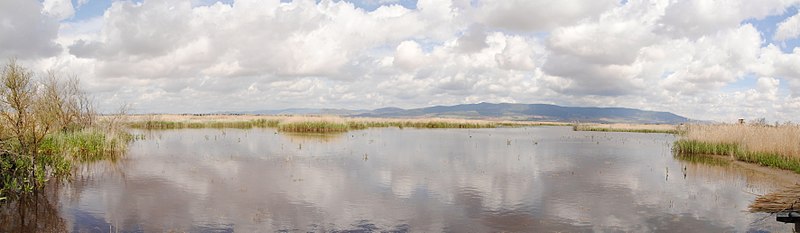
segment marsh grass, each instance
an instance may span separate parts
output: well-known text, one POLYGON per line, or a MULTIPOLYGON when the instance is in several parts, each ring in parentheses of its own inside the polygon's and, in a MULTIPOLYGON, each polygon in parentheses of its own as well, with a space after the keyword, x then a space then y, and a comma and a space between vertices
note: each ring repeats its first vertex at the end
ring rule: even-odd
POLYGON ((800 185, 795 185, 773 193, 758 196, 749 207, 749 212, 759 212, 776 213, 786 211, 800 211, 800 185))
POLYGON ((526 122, 511 122, 480 120, 470 120, 438 118, 404 119, 378 118, 355 118, 332 116, 291 116, 219 115, 196 116, 192 115, 146 115, 142 116, 134 116, 125 124, 131 128, 159 130, 193 128, 276 128, 280 131, 287 132, 327 133, 344 132, 369 128, 384 127, 413 128, 486 128, 541 125, 548 123, 526 122))
POLYGON ((734 156, 743 152, 737 144, 733 143, 717 143, 707 142, 696 140, 687 140, 683 139, 675 142, 673 149, 680 154, 688 154, 711 155, 719 155, 734 156))
POLYGON ((284 132, 307 133, 335 133, 346 132, 351 128, 348 124, 339 122, 321 121, 296 121, 292 122, 287 122, 278 124, 278 130, 284 132))
POLYGON ((13 58, 8 64, 0 69, 0 199, 11 200, 26 196, 44 188, 51 178, 59 179, 69 177, 73 163, 110 158, 122 154, 127 146, 128 138, 113 122, 96 121, 94 109, 89 97, 79 87, 79 80, 75 77, 65 79, 51 72, 44 78, 18 65, 13 58))
POLYGON ((789 157, 773 153, 763 152, 744 152, 736 155, 736 159, 743 161, 748 162, 759 164, 765 166, 778 168, 793 171, 800 174, 800 159, 793 157, 789 157))
POLYGON ((40 153, 48 155, 59 155, 76 162, 90 162, 105 159, 116 159, 123 155, 127 149, 128 144, 133 138, 130 134, 121 131, 109 132, 96 129, 83 129, 83 130, 71 132, 58 132, 47 136, 40 147, 40 153))
POLYGON ((194 121, 175 121, 153 120, 130 122, 127 125, 132 128, 143 129, 172 129, 195 128, 236 128, 245 129, 254 128, 277 127, 279 121, 274 119, 256 119, 254 120, 232 121, 206 121, 202 122, 194 121))
POLYGON ((710 155, 723 155, 730 156, 738 160, 792 171, 800 173, 800 128, 796 125, 773 126, 737 124, 737 125, 722 124, 720 125, 688 125, 681 139, 676 142, 673 149, 676 153, 687 155, 705 154, 710 155))
POLYGON ((658 124, 573 124, 573 131, 587 131, 610 132, 622 132, 645 133, 657 133, 674 134, 678 134, 682 131, 678 127, 674 125, 658 124))

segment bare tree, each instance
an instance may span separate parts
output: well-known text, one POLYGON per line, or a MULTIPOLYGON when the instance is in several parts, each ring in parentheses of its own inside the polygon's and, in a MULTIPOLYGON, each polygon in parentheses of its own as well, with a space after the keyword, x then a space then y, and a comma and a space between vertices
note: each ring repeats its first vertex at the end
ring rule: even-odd
POLYGON ((19 144, 19 149, 22 154, 32 154, 30 150, 31 146, 29 144, 31 140, 34 129, 35 122, 32 118, 33 114, 33 106, 36 92, 36 88, 32 83, 33 73, 16 64, 16 60, 12 59, 4 69, 0 81, 3 85, 0 85, 0 116, 10 132, 10 137, 16 140, 19 144))
POLYGON ((63 81, 58 78, 53 72, 49 72, 43 84, 44 89, 42 93, 42 99, 48 103, 42 103, 50 108, 44 114, 55 114, 55 122, 62 131, 73 131, 85 126, 93 124, 94 112, 92 106, 86 94, 79 88, 79 80, 74 76, 70 77, 63 81))
POLYGON ((77 77, 62 81, 52 72, 40 82, 34 79, 34 74, 19 65, 12 59, 3 69, 0 78, 0 140, 5 151, 13 151, 13 153, 5 153, 22 158, 26 158, 31 162, 30 179, 37 178, 37 159, 40 147, 47 135, 58 130, 68 131, 77 130, 85 126, 85 123, 92 121, 93 113, 89 110, 91 105, 85 95, 79 88, 77 77))

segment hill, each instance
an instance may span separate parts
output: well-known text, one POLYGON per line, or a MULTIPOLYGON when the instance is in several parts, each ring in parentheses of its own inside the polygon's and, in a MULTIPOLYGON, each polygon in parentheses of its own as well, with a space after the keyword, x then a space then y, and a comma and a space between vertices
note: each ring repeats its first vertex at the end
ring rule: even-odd
POLYGON ((569 122, 575 121, 605 123, 654 123, 675 124, 687 122, 691 119, 668 112, 650 111, 628 108, 602 107, 567 107, 545 104, 478 103, 480 104, 465 104, 449 106, 437 106, 413 109, 383 108, 359 114, 353 114, 353 116, 370 117, 437 117, 482 118, 496 118, 514 120, 548 121, 569 122))

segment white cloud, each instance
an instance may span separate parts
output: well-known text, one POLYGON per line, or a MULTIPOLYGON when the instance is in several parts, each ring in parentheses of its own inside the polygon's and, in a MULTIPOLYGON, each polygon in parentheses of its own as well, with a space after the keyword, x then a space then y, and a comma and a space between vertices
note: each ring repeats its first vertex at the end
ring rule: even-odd
POLYGON ((747 24, 738 28, 719 32, 712 36, 701 37, 684 51, 685 62, 662 81, 664 88, 676 93, 690 94, 712 90, 718 90, 728 84, 734 82, 750 72, 749 67, 757 62, 760 49, 761 38, 759 32, 752 26, 747 24))
POLYGON ((418 68, 423 65, 428 64, 428 59, 422 50, 419 44, 413 41, 404 41, 397 46, 393 60, 393 64, 398 67, 403 69, 410 70, 414 70, 418 68))
POLYGON ((793 97, 800 97, 800 67, 796 64, 800 64, 800 48, 795 48, 793 53, 786 54, 782 53, 779 49, 774 46, 771 46, 767 48, 763 59, 767 60, 770 69, 765 74, 782 78, 787 81, 793 97))
POLYGON ((66 19, 71 17, 74 15, 75 11, 71 0, 43 0, 43 7, 42 12, 47 15, 54 17, 60 20, 66 19))
POLYGON ((595 17, 601 13, 619 4, 619 1, 613 0, 569 0, 555 1, 527 0, 507 0, 505 1, 481 1, 477 16, 481 22, 493 27, 522 31, 534 31, 551 29, 558 26, 568 25, 583 19, 595 17))
POLYGON ((640 75, 642 71, 641 62, 637 62, 644 48, 659 41, 658 37, 652 32, 653 26, 658 17, 663 10, 664 4, 647 4, 640 2, 631 2, 622 7, 610 10, 604 13, 596 21, 584 21, 577 25, 557 28, 553 30, 548 42, 550 53, 543 67, 543 71, 549 75, 555 76, 550 79, 550 86, 556 91, 571 95, 592 95, 615 96, 634 94, 640 91, 644 88, 646 76, 640 75))
POLYGON ((788 7, 800 3, 798 0, 767 0, 761 1, 739 0, 683 0, 672 2, 666 10, 665 14, 659 25, 661 26, 660 30, 675 37, 682 37, 697 38, 705 35, 712 34, 720 30, 736 27, 744 20, 749 19, 760 19, 770 15, 782 13, 788 7))
MULTIPOLYGON (((317 1, 239 0, 226 4, 192 0, 174 1, 116 1, 102 16, 77 22, 64 20, 75 14, 71 1, 0 1, 0 57, 18 56, 39 70, 52 69, 81 76, 85 87, 95 95, 103 110, 109 111, 126 102, 142 112, 204 112, 305 107, 375 108, 391 106, 408 107, 483 102, 555 103, 565 105, 633 107, 676 112, 693 118, 718 120, 748 114, 798 121, 792 106, 800 106, 800 50, 786 53, 774 45, 763 45, 766 35, 744 21, 782 14, 799 0, 735 1, 704 0, 692 1, 656 0, 604 1, 519 1, 419 0, 416 9, 407 9, 393 1, 374 1, 375 11, 368 11, 346 1, 317 1)), ((774 40, 789 40, 797 37, 797 14, 779 24, 774 40)))
POLYGON ((276 1, 237 1, 233 6, 221 4, 193 8, 186 2, 163 1, 159 2, 148 1, 141 4, 129 2, 117 2, 104 14, 105 25, 100 36, 92 41, 80 40, 70 46, 70 52, 80 57, 98 59, 103 74, 112 76, 131 75, 146 77, 189 75, 199 67, 221 67, 235 62, 236 66, 227 66, 227 73, 233 75, 275 74, 280 75, 324 75, 335 76, 356 54, 383 43, 398 41, 413 35, 421 34, 427 25, 421 24, 420 19, 426 11, 413 12, 399 6, 387 6, 372 12, 365 12, 346 2, 323 2, 317 5, 312 1, 295 1, 291 3, 280 3, 276 1), (124 70, 150 68, 151 72, 130 72, 124 70), (167 65, 176 62, 185 66, 179 67, 167 65))
POLYGON ((788 18, 782 22, 778 24, 774 38, 775 40, 779 41, 783 41, 793 39, 800 37, 800 14, 796 14, 788 18))
POLYGON ((52 56, 59 52, 60 48, 53 42, 56 38, 58 29, 58 23, 56 19, 42 14, 42 4, 37 1, 15 0, 10 0, 6 1, 0 1, 0 57, 4 60, 10 57, 16 57, 21 59, 47 57, 52 56))

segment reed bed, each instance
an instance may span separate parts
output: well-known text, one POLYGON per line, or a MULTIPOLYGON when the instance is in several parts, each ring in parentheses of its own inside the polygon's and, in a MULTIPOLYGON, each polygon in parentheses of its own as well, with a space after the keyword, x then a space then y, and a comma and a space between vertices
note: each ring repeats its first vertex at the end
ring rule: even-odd
POLYGON ((787 211, 800 211, 800 185, 794 185, 783 190, 757 197, 749 207, 749 212, 758 212, 775 213, 787 211))
POLYGON ((387 118, 353 118, 333 116, 267 116, 245 115, 208 115, 204 116, 188 115, 140 115, 129 117, 126 125, 132 128, 161 130, 162 129, 205 128, 276 128, 281 131, 288 132, 329 133, 378 127, 419 128, 493 128, 503 126, 507 127, 512 126, 558 125, 554 123, 544 122, 522 122, 456 119, 442 118, 399 119, 387 118))
POLYGON ((734 124, 720 124, 716 125, 688 125, 680 140, 675 143, 673 150, 683 154, 699 154, 722 155, 730 156, 738 160, 783 169, 790 170, 800 173, 800 126, 794 125, 773 126, 734 124))
POLYGON ((49 155, 60 155, 74 161, 85 162, 95 161, 105 159, 116 159, 126 152, 128 144, 133 138, 130 134, 122 131, 112 131, 89 128, 78 131, 70 132, 58 132, 53 134, 47 135, 39 149, 42 154, 49 155))
MULTIPOLYGON (((424 128, 493 128, 501 126, 501 122, 484 120, 448 119, 450 118, 431 118, 409 119, 372 118, 347 118, 347 122, 355 129, 359 129, 375 127, 424 128)), ((523 125, 520 123, 516 125, 523 125)))
POLYGON ((256 119, 254 120, 232 121, 205 121, 201 122, 195 121, 174 121, 154 120, 150 120, 134 122, 129 122, 128 126, 132 128, 147 129, 172 129, 195 128, 236 128, 245 129, 254 128, 277 127, 280 121, 273 119, 256 119))
POLYGON ((741 146, 743 150, 758 152, 766 152, 795 157, 800 157, 800 126, 796 125, 769 126, 737 124, 717 124, 713 125, 688 125, 684 138, 688 140, 693 140, 717 144, 720 143, 735 144, 741 146))
POLYGON ((678 126, 674 125, 662 124, 573 124, 573 131, 588 131, 611 132, 623 132, 646 133, 656 133, 677 134, 681 132, 678 126))
POLYGON ((335 117, 293 117, 281 120, 277 125, 278 130, 285 132, 308 133, 336 133, 347 132, 350 128, 349 124, 343 118, 335 117))

